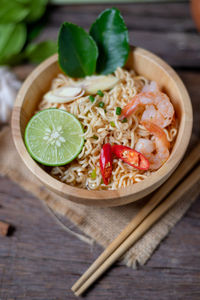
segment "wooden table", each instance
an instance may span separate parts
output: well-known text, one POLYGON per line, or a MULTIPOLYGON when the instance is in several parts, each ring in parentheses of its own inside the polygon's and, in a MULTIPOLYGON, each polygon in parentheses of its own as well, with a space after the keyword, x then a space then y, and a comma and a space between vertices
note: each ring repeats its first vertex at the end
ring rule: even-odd
MULTIPOLYGON (((94 249, 63 231, 52 219, 43 207, 39 200, 23 190, 7 178, 0 178, 0 219, 15 224, 16 230, 11 237, 0 238, 0 300, 28 299, 39 300, 54 300, 75 299, 70 289, 72 285, 102 251, 100 247, 96 245, 94 249)), ((192 206, 185 216, 172 231, 168 237, 161 244, 148 263, 135 271, 118 263, 101 278, 96 285, 87 292, 86 298, 91 300, 124 299, 146 299, 155 300, 200 299, 200 236, 199 232, 200 224, 200 198, 192 206)), ((200 136, 200 37, 197 33, 190 15, 188 3, 170 4, 129 4, 117 5, 121 11, 129 28, 131 43, 151 50, 159 55, 176 68, 187 87, 192 99, 194 110, 194 131, 196 135, 200 136)), ((80 7, 72 6, 50 7, 49 23, 39 39, 56 38, 60 23, 67 20, 88 28, 99 12, 109 5, 85 5, 80 7)), ((15 68, 16 73, 23 79, 32 67, 27 65, 15 68)))

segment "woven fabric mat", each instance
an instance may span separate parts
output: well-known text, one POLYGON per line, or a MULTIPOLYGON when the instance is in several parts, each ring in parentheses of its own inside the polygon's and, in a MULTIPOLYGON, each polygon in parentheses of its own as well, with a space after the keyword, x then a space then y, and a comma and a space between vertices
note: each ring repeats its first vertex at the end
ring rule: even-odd
MULTIPOLYGON (((103 208, 89 207, 76 204, 59 196, 45 188, 27 168, 20 158, 15 148, 12 139, 10 127, 5 127, 0 134, 0 174, 7 176, 26 190, 30 192, 43 201, 55 212, 65 216, 81 230, 85 234, 89 236, 99 244, 105 247, 116 237, 137 213, 148 199, 138 201, 128 205, 112 208, 103 208)), ((161 219, 127 252, 123 258, 123 262, 128 266, 134 267, 135 269, 138 263, 141 265, 145 264, 159 244, 167 235, 172 227, 177 223, 190 206, 197 196, 199 192, 199 188, 196 184, 181 200, 161 219)))

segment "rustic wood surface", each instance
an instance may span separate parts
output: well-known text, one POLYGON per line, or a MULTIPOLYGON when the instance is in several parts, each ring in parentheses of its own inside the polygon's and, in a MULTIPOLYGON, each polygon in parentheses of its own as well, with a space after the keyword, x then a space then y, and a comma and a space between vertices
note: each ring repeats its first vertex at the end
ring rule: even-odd
MULTIPOLYGON (((0 219, 14 225, 16 229, 11 237, 0 237, 0 300, 28 299, 39 300, 53 300, 76 299, 69 289, 73 284, 88 267, 100 253, 102 249, 95 244, 94 249, 64 232, 54 221, 38 200, 8 179, 0 177, 0 219)), ((97 300, 120 299, 155 300, 200 299, 200 253, 199 249, 200 241, 199 229, 200 225, 200 196, 184 217, 161 244, 147 264, 136 271, 123 266, 119 263, 114 266, 87 292, 85 299, 97 300)), ((199 105, 200 97, 200 37, 197 33, 189 12, 189 5, 186 3, 172 4, 129 4, 118 5, 124 16, 130 31, 130 39, 132 43, 146 48, 158 54, 177 69, 179 74, 188 88, 194 106, 194 132, 196 136, 200 137, 200 109, 199 105)), ((101 10, 109 5, 85 5, 80 7, 74 6, 49 7, 50 13, 48 26, 44 31, 41 38, 56 37, 60 22, 66 20, 78 23, 86 28, 101 10)), ((25 65, 14 69, 22 80, 31 70, 33 66, 25 65)), ((69 225, 69 221, 64 221, 69 225)))

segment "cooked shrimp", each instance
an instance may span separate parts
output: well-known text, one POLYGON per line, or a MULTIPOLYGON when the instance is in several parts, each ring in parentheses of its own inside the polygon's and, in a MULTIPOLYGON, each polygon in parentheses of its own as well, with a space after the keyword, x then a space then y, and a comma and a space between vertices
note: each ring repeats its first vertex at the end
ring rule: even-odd
POLYGON ((156 170, 160 168, 165 162, 168 159, 169 155, 169 147, 170 145, 168 141, 165 133, 162 128, 151 122, 147 121, 143 121, 142 124, 151 134, 155 136, 155 140, 153 141, 146 139, 140 138, 136 144, 135 149, 136 151, 140 152, 144 155, 146 156, 150 163, 150 169, 152 170, 156 170))
POLYGON ((143 107, 145 108, 141 118, 141 121, 148 121, 152 122, 160 127, 164 128, 169 125, 172 121, 174 113, 174 108, 167 95, 159 91, 157 85, 152 83, 152 84, 146 87, 146 90, 144 87, 142 92, 133 97, 132 101, 127 104, 122 111, 120 118, 122 120, 126 117, 130 115, 138 109, 138 108, 143 107))
POLYGON ((146 138, 139 138, 134 148, 137 151, 141 153, 148 159, 151 157, 153 151, 155 151, 155 143, 152 141, 146 138))

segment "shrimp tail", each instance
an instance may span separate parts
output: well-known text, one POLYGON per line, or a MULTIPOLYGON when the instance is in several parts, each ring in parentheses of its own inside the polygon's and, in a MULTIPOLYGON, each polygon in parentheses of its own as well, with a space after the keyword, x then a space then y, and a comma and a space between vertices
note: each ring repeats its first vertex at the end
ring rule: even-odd
POLYGON ((121 114, 119 118, 121 121, 126 117, 130 116, 137 108, 140 104, 139 96, 141 94, 139 94, 135 96, 134 96, 132 100, 124 107, 121 114))
POLYGON ((141 122, 144 127, 151 133, 157 137, 159 139, 160 139, 165 146, 165 147, 169 149, 170 145, 169 141, 168 141, 165 133, 163 129, 154 123, 149 121, 148 121, 145 120, 141 122))

